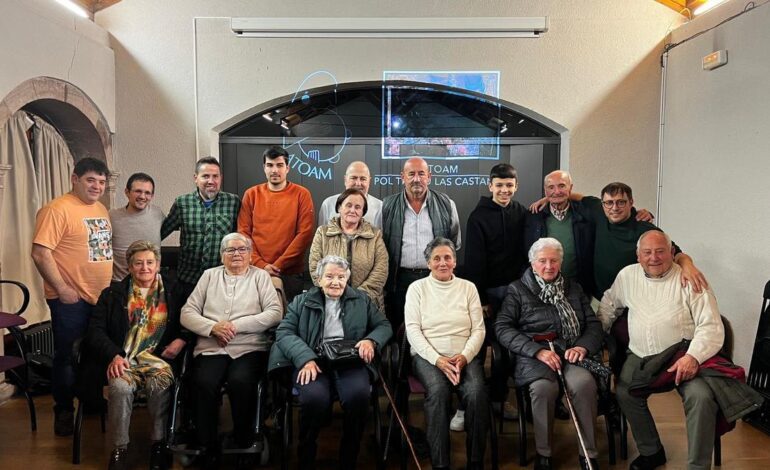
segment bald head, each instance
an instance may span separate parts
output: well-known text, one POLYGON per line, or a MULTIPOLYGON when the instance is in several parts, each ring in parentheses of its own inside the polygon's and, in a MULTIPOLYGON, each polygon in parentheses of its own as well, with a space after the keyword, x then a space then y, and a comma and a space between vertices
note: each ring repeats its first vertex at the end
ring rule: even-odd
POLYGON ((660 230, 649 230, 640 236, 637 245, 637 258, 640 264, 647 275, 651 277, 660 277, 666 274, 672 267, 674 256, 672 244, 670 237, 660 230))
POLYGON ((367 165, 361 161, 354 161, 347 167, 344 178, 345 189, 355 188, 367 194, 369 189, 371 179, 370 175, 370 171, 367 165))
POLYGON ((569 198, 573 187, 571 177, 569 173, 561 170, 550 172, 544 179, 544 188, 545 196, 548 198, 551 205, 561 209, 565 208, 569 202, 569 198))
POLYGON ((431 176, 429 168, 426 161, 422 158, 418 157, 412 157, 405 162, 401 175, 405 188, 407 198, 411 200, 418 200, 423 201, 427 194, 431 176))

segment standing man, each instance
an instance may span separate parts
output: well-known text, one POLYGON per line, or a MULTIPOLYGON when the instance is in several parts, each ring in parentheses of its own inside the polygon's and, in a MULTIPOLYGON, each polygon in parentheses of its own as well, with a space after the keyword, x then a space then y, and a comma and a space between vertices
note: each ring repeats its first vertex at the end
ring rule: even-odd
POLYGON ((125 256, 127 248, 135 241, 142 240, 151 241, 156 247, 160 247, 161 237, 161 227, 165 217, 161 209, 151 204, 154 194, 154 179, 146 173, 133 173, 128 179, 125 190, 125 194, 128 199, 128 204, 124 207, 112 209, 109 213, 112 226, 112 238, 114 258, 112 281, 122 281, 128 274, 128 263, 125 256))
POLYGON ((71 363, 71 353, 74 341, 85 334, 93 308, 102 290, 109 285, 113 269, 112 232, 107 209, 99 202, 106 188, 109 171, 105 163, 93 158, 86 157, 78 161, 71 176, 72 191, 53 200, 38 212, 31 256, 44 281, 46 301, 51 311, 51 320, 54 338, 54 350, 52 388, 55 415, 54 431, 57 436, 67 436, 73 434, 73 395, 74 375, 71 363))
POLYGON ((585 292, 591 293, 595 292, 593 269, 595 226, 581 202, 569 200, 573 185, 570 173, 559 170, 547 174, 544 180, 544 191, 548 204, 541 212, 527 215, 525 230, 525 248, 527 249, 537 240, 544 237, 556 238, 562 245, 563 249, 562 275, 578 282, 585 292))
POLYGON ((221 191, 221 167, 219 161, 213 157, 205 157, 197 160, 194 178, 196 188, 193 192, 177 197, 161 227, 161 239, 180 229, 180 249, 177 276, 178 280, 174 295, 181 306, 184 304, 204 271, 221 264, 220 245, 222 238, 235 230, 240 205, 240 201, 237 195, 221 191))
MULTIPOLYGON (((367 165, 361 161, 353 161, 347 168, 344 177, 344 181, 345 189, 355 188, 361 191, 366 195, 368 208, 364 218, 366 220, 376 228, 382 228, 382 223, 381 211, 382 209, 382 201, 375 197, 370 195, 368 191, 371 183, 370 171, 367 165)), ((335 208, 339 193, 325 199, 322 204, 318 214, 318 226, 324 226, 334 217, 339 215, 335 208)))
POLYGON ((646 363, 650 370, 657 361, 656 356, 681 342, 685 348, 685 354, 668 368, 668 372, 675 374, 673 382, 682 398, 685 409, 688 440, 688 469, 710 469, 718 407, 713 390, 699 374, 699 366, 720 351, 724 340, 724 328, 714 295, 708 288, 697 294, 691 286, 684 287, 680 281, 681 268, 674 263, 674 252, 670 237, 659 230, 650 230, 640 236, 637 247, 638 262, 621 270, 611 287, 603 296, 598 314, 606 331, 624 307, 628 307, 629 354, 620 374, 617 386, 617 399, 628 421, 641 455, 629 464, 631 470, 652 470, 666 463, 666 455, 647 403, 647 395, 632 392, 629 387, 637 382, 646 363))
POLYGON ((431 173, 425 160, 419 157, 414 157, 407 160, 401 173, 404 191, 386 197, 383 201, 382 214, 383 236, 390 258, 388 280, 386 284, 386 302, 389 320, 396 331, 404 320, 404 306, 407 289, 412 282, 427 276, 429 272, 423 253, 427 245, 437 236, 452 240, 457 250, 461 248, 461 237, 459 219, 455 203, 445 194, 428 189, 431 179, 431 173))
POLYGON ((244 194, 238 220, 238 232, 252 239, 254 246, 251 258, 251 264, 263 269, 273 276, 281 277, 288 302, 303 290, 303 273, 305 269, 305 252, 311 244, 314 233, 314 209, 310 192, 305 188, 286 179, 289 171, 287 150, 274 145, 263 152, 263 167, 268 182, 249 188, 244 194))

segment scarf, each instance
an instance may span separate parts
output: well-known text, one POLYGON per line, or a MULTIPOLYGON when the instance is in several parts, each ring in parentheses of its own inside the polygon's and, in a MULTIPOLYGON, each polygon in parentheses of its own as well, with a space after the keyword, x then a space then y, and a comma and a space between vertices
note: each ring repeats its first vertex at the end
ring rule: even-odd
POLYGON ((157 275, 155 280, 148 290, 146 295, 142 295, 141 289, 133 283, 133 278, 129 282, 128 314, 129 320, 129 328, 124 344, 124 350, 130 366, 122 377, 127 383, 143 386, 150 392, 162 390, 169 387, 173 382, 173 375, 170 365, 159 357, 153 354, 165 332, 168 314, 164 288, 160 275, 157 275))
POLYGON ((573 308, 566 298, 564 291, 564 279, 560 273, 558 278, 551 282, 547 282, 535 273, 534 277, 541 288, 539 295, 540 300, 547 304, 555 306, 558 312, 562 327, 562 336, 569 346, 579 337, 579 322, 573 308))

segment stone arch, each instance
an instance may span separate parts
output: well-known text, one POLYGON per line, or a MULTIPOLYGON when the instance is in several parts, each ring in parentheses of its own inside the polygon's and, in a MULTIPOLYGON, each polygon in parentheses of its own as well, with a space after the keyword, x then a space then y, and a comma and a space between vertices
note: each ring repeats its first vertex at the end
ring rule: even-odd
POLYGON ((59 131, 69 147, 73 157, 91 156, 105 161, 111 172, 111 176, 108 187, 107 201, 109 208, 115 204, 115 182, 118 175, 114 170, 114 161, 112 145, 112 133, 106 118, 90 97, 72 83, 51 77, 36 77, 25 81, 8 93, 0 103, 0 128, 17 111, 24 110, 43 117, 59 131))

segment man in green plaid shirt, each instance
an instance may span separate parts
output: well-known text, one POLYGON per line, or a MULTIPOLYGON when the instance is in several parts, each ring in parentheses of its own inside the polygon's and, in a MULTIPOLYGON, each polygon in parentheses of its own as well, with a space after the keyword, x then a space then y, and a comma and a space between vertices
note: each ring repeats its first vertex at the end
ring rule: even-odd
POLYGON ((220 191, 221 183, 221 164, 213 157, 200 158, 196 164, 195 181, 197 188, 191 193, 177 197, 161 227, 161 238, 164 239, 174 231, 180 230, 180 250, 178 266, 178 281, 176 296, 182 304, 186 301, 204 271, 222 264, 219 249, 223 236, 236 231, 237 219, 240 207, 240 198, 236 195, 220 191))

